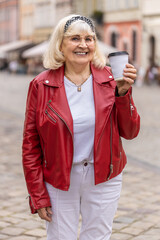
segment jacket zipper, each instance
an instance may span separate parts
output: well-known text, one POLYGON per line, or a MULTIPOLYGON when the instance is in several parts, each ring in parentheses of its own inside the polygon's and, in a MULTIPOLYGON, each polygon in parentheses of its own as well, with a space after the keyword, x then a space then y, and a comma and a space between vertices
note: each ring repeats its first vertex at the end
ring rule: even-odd
POLYGON ((109 175, 107 179, 108 181, 110 179, 111 175, 113 172, 113 164, 112 160, 113 162, 112 151, 112 134, 113 136, 112 127, 112 118, 110 114, 110 126, 111 130, 110 139, 110 147, 111 153, 110 166, 110 171, 109 175))
POLYGON ((47 167, 47 163, 45 153, 45 148, 43 143, 43 148, 44 156, 45 168, 47 167))
POLYGON ((68 129, 72 137, 72 141, 73 140, 73 136, 72 133, 69 128, 66 122, 54 109, 48 104, 47 104, 50 109, 64 122, 68 129))
POLYGON ((134 107, 131 102, 132 96, 132 95, 131 93, 129 98, 130 100, 130 106, 131 116, 132 116, 134 108, 134 107))
POLYGON ((50 119, 56 123, 57 121, 49 114, 47 110, 45 112, 50 119))
MULTIPOLYGON (((46 109, 45 112, 50 119, 55 123, 57 122, 48 112, 46 109)), ((44 151, 42 152, 44 152, 44 156, 45 168, 47 167, 47 163, 45 155, 45 147, 43 146, 44 147, 44 151)))
POLYGON ((35 210, 35 206, 34 205, 30 194, 27 194, 29 195, 25 198, 27 199, 28 197, 31 201, 33 207, 35 210))

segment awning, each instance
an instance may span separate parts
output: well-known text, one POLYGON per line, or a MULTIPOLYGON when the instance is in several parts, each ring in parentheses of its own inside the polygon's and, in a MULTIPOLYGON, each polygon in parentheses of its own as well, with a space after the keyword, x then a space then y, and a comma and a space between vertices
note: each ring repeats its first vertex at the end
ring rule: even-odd
POLYGON ((0 55, 4 55, 4 54, 9 52, 18 50, 28 46, 31 46, 32 44, 32 42, 31 41, 21 40, 19 41, 9 42, 9 43, 2 45, 0 45, 0 55))
POLYGON ((4 52, 0 52, 0 59, 5 59, 6 57, 6 53, 4 52))
POLYGON ((47 48, 49 43, 50 42, 46 41, 44 42, 43 42, 33 47, 26 50, 22 53, 22 57, 25 58, 31 58, 35 57, 42 56, 47 48))

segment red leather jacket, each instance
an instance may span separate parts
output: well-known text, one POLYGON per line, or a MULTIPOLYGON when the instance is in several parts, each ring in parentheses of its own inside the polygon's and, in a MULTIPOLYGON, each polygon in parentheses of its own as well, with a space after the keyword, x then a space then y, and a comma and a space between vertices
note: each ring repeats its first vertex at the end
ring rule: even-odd
MULTIPOLYGON (((73 122, 66 96, 64 84, 64 66, 56 70, 48 70, 43 72, 34 79, 30 84, 26 107, 26 113, 24 126, 23 151, 23 167, 30 199, 31 213, 35 213, 37 209, 44 207, 51 206, 50 199, 45 185, 45 181, 49 183, 56 188, 67 191, 70 185, 70 175, 72 166, 73 154, 73 122)), ((140 118, 134 105, 131 93, 131 87, 125 96, 116 98, 115 94, 116 84, 110 71, 106 67, 102 70, 98 69, 91 65, 91 69, 93 77, 93 86, 95 106, 95 128, 94 151, 94 160, 95 184, 99 184, 116 176, 122 171, 126 163, 126 156, 123 149, 121 141, 121 136, 127 139, 132 139, 138 135, 140 124, 140 118)))

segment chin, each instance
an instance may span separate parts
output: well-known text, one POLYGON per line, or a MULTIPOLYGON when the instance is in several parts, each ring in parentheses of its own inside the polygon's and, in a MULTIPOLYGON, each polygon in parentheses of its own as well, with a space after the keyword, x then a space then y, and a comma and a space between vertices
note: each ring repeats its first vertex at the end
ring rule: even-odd
POLYGON ((79 64, 82 64, 80 63, 85 64, 86 62, 86 64, 92 60, 87 58, 82 57, 84 58, 81 57, 77 59, 76 58, 76 62, 79 64))

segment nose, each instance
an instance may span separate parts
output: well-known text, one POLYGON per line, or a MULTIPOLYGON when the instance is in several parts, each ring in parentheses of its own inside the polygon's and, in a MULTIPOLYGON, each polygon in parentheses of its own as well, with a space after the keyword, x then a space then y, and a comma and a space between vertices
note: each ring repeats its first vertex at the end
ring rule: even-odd
POLYGON ((83 47, 87 47, 87 45, 85 39, 81 39, 79 46, 83 47))

